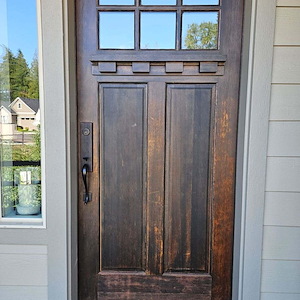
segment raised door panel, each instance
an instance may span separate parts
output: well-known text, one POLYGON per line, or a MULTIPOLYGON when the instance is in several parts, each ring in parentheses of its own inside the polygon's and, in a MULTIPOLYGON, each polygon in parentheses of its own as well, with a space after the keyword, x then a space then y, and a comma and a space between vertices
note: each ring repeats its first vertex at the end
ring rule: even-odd
POLYGON ((165 272, 172 271, 207 272, 209 268, 209 242, 208 238, 209 218, 209 169, 211 118, 212 86, 206 85, 169 85, 167 103, 167 142, 166 146, 167 152, 166 179, 166 216, 165 220, 166 234, 165 272))
POLYGON ((145 203, 144 182, 144 157, 145 153, 144 132, 146 128, 145 116, 146 112, 146 94, 144 85, 108 85, 100 85, 100 92, 102 128, 102 149, 101 153, 102 163, 102 195, 101 208, 102 214, 101 241, 102 249, 101 270, 144 270, 144 207, 145 203))

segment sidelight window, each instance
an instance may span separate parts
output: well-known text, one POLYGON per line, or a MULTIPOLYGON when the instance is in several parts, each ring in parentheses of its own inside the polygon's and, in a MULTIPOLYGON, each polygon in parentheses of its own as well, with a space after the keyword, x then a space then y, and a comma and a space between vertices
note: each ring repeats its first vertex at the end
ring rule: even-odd
POLYGON ((41 190, 42 186, 41 169, 41 135, 39 77, 38 43, 37 36, 37 17, 36 0, 19 1, 15 0, 5 0, 0 2, 0 121, 0 201, 1 205, 0 220, 0 225, 29 224, 42 224, 42 199, 41 190))
POLYGON ((149 49, 158 50, 211 50, 218 49, 219 23, 220 8, 218 0, 122 0, 99 0, 99 49, 104 49, 145 50, 149 49))

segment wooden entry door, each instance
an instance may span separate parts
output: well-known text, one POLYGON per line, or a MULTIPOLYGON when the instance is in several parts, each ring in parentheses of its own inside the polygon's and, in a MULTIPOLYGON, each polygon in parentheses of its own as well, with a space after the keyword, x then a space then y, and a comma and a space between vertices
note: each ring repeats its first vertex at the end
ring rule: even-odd
POLYGON ((123 0, 119 6, 119 0, 76 0, 77 48, 79 169, 79 223, 78 227, 79 243, 79 300, 112 299, 171 299, 230 300, 231 296, 233 238, 236 137, 242 18, 242 0, 176 0, 123 0), (82 143, 89 132, 82 130, 82 122, 91 122, 93 126, 92 158, 85 159, 91 164, 87 177, 87 187, 92 199, 85 205, 81 170, 83 163, 82 143), (204 22, 198 24, 196 20, 203 17, 204 22), (215 17, 215 23, 209 19, 209 15, 215 17), (164 26, 154 29, 163 21, 164 26))

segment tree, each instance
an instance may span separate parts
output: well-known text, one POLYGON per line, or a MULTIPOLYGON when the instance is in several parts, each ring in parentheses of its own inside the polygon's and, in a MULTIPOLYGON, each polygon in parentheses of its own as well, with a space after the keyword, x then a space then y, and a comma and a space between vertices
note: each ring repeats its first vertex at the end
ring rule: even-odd
POLYGON ((5 47, 4 50, 4 55, 0 61, 0 101, 5 101, 12 102, 15 98, 20 97, 39 99, 39 83, 38 66, 38 62, 37 55, 35 55, 31 64, 30 69, 27 63, 21 50, 18 50, 17 55, 14 55, 11 50, 5 47))
POLYGON ((16 65, 13 65, 13 73, 12 73, 10 78, 11 82, 11 96, 12 100, 13 100, 18 97, 28 97, 29 83, 29 75, 30 71, 27 63, 21 50, 18 50, 17 56, 13 59, 12 63, 16 65))
POLYGON ((3 46, 4 50, 3 52, 5 53, 1 60, 0 67, 0 100, 2 103, 7 102, 9 102, 11 98, 10 93, 10 79, 15 70, 14 69, 15 64, 13 62, 15 58, 13 54, 7 47, 3 46))
POLYGON ((38 99, 39 97, 39 81, 38 58, 36 53, 31 64, 30 72, 29 77, 29 85, 28 96, 29 98, 38 99))
POLYGON ((193 23, 189 25, 185 39, 185 47, 188 49, 216 49, 217 47, 218 25, 217 23, 208 22, 204 22, 200 24, 193 23))

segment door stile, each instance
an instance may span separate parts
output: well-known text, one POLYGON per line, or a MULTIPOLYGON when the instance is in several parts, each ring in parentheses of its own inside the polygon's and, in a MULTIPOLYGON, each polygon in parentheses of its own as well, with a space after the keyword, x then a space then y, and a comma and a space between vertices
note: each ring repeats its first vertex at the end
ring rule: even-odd
POLYGON ((232 291, 233 247, 234 227, 235 187, 236 151, 237 123, 239 94, 240 61, 242 41, 243 0, 238 0, 234 1, 222 1, 220 24, 221 24, 220 37, 220 49, 222 53, 227 56, 225 75, 220 77, 217 89, 217 102, 215 114, 215 140, 213 162, 213 178, 214 186, 212 198, 212 250, 214 263, 212 270, 212 275, 214 279, 212 291, 212 298, 216 300, 231 299, 232 291))
POLYGON ((147 273, 155 275, 162 274, 163 272, 163 260, 164 238, 164 205, 165 199, 164 190, 165 180, 164 176, 165 170, 165 115, 165 103, 166 95, 165 82, 161 82, 148 82, 148 89, 149 93, 148 112, 148 165, 147 180, 148 184, 147 189, 147 263, 147 273))
MULTIPOLYGON (((99 172, 98 149, 99 141, 99 126, 98 103, 94 101, 98 98, 98 84, 93 78, 89 61, 89 56, 97 46, 96 32, 94 29, 97 22, 96 14, 90 14, 90 7, 95 4, 94 0, 88 0, 84 1, 76 1, 76 18, 83 21, 76 23, 77 36, 80 37, 80 43, 77 43, 77 77, 78 87, 77 91, 78 107, 78 141, 81 141, 80 122, 93 122, 93 172, 88 172, 88 182, 89 190, 92 194, 92 200, 88 205, 84 205, 83 200, 83 193, 84 189, 82 180, 81 167, 79 163, 78 176, 78 187, 79 191, 78 208, 78 256, 78 279, 79 285, 78 298, 88 300, 96 300, 97 279, 94 274, 98 274, 100 265, 99 254, 100 249, 99 240, 100 235, 99 228, 99 184, 98 180, 99 172), (90 28, 89 33, 86 35, 86 28, 90 28)), ((80 152, 80 145, 78 145, 78 161, 81 162, 80 152)))

